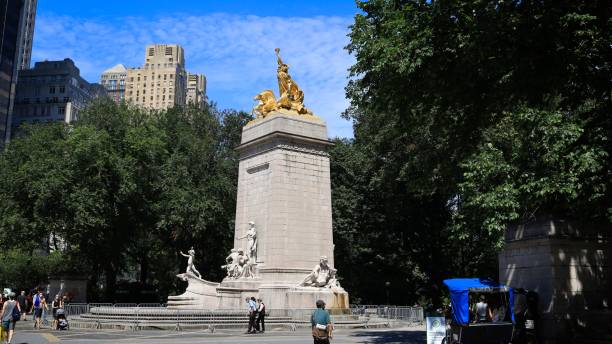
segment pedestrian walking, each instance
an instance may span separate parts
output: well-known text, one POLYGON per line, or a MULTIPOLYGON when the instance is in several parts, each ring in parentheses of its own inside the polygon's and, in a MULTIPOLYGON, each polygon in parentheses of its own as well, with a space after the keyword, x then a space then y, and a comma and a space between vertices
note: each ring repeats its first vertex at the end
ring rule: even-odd
MULTIPOLYGON (((29 291, 26 296, 26 307, 24 311, 25 314, 27 314, 28 310, 30 310, 32 309, 33 301, 33 296, 31 291, 29 291)), ((31 315, 31 312, 30 313, 31 315)), ((32 318, 33 320, 33 317, 32 318)), ((27 318, 26 319, 27 321, 27 318)))
POLYGON ((249 334, 257 333, 257 326, 256 322, 257 310, 257 305, 254 297, 248 298, 247 296, 246 301, 248 306, 249 312, 249 324, 248 329, 246 333, 249 334))
POLYGON ((264 333, 265 331, 265 324, 266 308, 264 303, 262 299, 258 299, 257 318, 257 328, 259 332, 264 333))
POLYGON ((33 299, 31 312, 33 313, 34 325, 34 329, 40 329, 41 323, 41 319, 43 311, 43 304, 46 309, 46 305, 42 292, 38 292, 34 295, 33 299))
POLYGON ((19 320, 26 320, 26 314, 27 306, 26 301, 25 291, 21 290, 19 297, 18 295, 16 299, 20 306, 20 309, 24 311, 21 312, 21 319, 19 320))
POLYGON ((15 294, 11 292, 8 296, 8 300, 3 304, 2 311, 0 315, 2 322, 2 327, 6 335, 6 343, 10 344, 14 333, 15 325, 16 321, 20 320, 21 314, 21 309, 19 303, 15 299, 15 294))
POLYGON ((314 340, 314 344, 329 344, 329 341, 332 337, 333 325, 330 318, 328 311, 325 310, 325 302, 321 300, 317 300, 316 305, 317 309, 313 313, 311 317, 312 335, 314 340))
POLYGON ((57 329, 58 321, 57 314, 57 310, 61 308, 63 308, 62 302, 60 299, 59 295, 56 295, 56 296, 52 302, 51 306, 52 308, 52 314, 53 318, 52 329, 57 329))

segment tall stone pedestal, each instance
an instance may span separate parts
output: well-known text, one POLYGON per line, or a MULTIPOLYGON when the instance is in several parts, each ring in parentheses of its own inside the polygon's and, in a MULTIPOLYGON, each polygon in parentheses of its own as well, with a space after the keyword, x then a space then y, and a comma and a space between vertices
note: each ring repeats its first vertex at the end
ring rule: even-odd
POLYGON ((530 223, 509 227, 506 232, 506 246, 499 256, 500 283, 537 292, 539 296, 539 320, 536 324, 542 343, 569 343, 578 338, 593 335, 598 339, 612 334, 605 331, 611 331, 612 315, 609 308, 612 300, 612 269, 611 260, 612 250, 609 238, 610 229, 593 226, 577 226, 562 220, 547 218, 541 218, 530 223))
POLYGON ((247 252, 247 241, 241 238, 247 233, 249 221, 253 221, 257 229, 257 254, 254 278, 224 279, 216 289, 219 303, 217 308, 228 309, 242 307, 246 296, 261 296, 269 309, 312 308, 317 299, 325 300, 329 308, 349 308, 348 295, 342 288, 336 287, 331 288, 297 287, 319 262, 321 256, 326 256, 332 269, 334 248, 332 230, 331 190, 330 183, 330 163, 327 151, 331 144, 328 139, 326 125, 320 118, 312 115, 299 115, 289 112, 274 112, 261 119, 255 120, 243 128, 241 144, 237 149, 240 155, 234 246, 247 252))

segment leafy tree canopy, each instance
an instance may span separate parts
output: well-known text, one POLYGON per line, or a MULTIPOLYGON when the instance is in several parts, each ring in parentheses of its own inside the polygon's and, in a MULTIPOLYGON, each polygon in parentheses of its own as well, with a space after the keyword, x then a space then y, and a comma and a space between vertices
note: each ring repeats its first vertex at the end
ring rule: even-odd
POLYGON ((612 222, 610 186, 611 79, 612 33, 611 6, 607 1, 464 1, 373 0, 357 2, 361 10, 351 28, 348 50, 356 59, 346 91, 352 105, 343 115, 354 122, 355 140, 348 147, 336 147, 336 169, 344 168, 343 159, 361 159, 352 163, 352 182, 360 181, 364 184, 352 190, 350 200, 336 199, 334 213, 355 212, 349 226, 335 217, 337 234, 352 230, 355 271, 365 265, 364 277, 350 281, 358 291, 381 289, 368 281, 382 281, 393 271, 391 286, 400 285, 392 293, 405 302, 436 295, 442 278, 460 275, 496 276, 496 253, 502 243, 503 228, 513 221, 522 221, 543 214, 587 222, 612 222))
POLYGON ((2 248, 17 248, 26 252, 48 252, 59 248, 68 256, 83 262, 81 272, 91 276, 91 286, 105 285, 106 298, 110 300, 118 277, 134 275, 142 282, 159 286, 159 295, 165 295, 177 288, 174 275, 185 264, 177 253, 192 246, 200 253, 197 264, 209 278, 219 278, 222 273, 217 267, 231 244, 235 204, 237 157, 233 149, 239 142, 241 128, 250 117, 244 112, 220 111, 213 105, 203 109, 177 108, 157 112, 143 111, 124 104, 118 105, 109 100, 100 100, 80 114, 80 120, 73 125, 58 123, 35 125, 23 128, 21 137, 13 141, 0 156, 0 243, 2 248))

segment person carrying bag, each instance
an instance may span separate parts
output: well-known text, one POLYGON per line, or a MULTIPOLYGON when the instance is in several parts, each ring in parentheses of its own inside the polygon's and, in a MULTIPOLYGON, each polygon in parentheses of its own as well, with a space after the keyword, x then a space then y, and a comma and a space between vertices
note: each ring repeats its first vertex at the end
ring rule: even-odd
POLYGON ((311 317, 312 335, 314 340, 314 344, 329 344, 332 337, 332 332, 333 328, 328 311, 325 310, 325 302, 321 300, 317 300, 316 305, 317 309, 313 313, 311 317))

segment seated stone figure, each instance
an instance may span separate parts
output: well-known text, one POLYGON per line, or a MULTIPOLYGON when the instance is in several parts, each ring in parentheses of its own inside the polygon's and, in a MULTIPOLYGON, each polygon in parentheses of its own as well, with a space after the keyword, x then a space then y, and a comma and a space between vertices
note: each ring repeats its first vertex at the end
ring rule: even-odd
POLYGON ((226 258, 226 265, 221 266, 221 268, 225 269, 227 272, 227 277, 234 278, 237 276, 238 272, 238 260, 239 256, 238 249, 233 248, 230 253, 226 258))
POLYGON ((230 254, 226 259, 227 264, 222 266, 223 269, 226 269, 228 278, 236 279, 246 277, 254 277, 254 264, 250 260, 249 256, 244 254, 244 250, 240 248, 238 249, 232 249, 230 254))
POLYGON ((307 275, 304 279, 298 286, 307 287, 339 287, 336 277, 336 269, 330 268, 328 264, 328 260, 326 256, 321 256, 319 264, 314 267, 311 273, 307 275))

